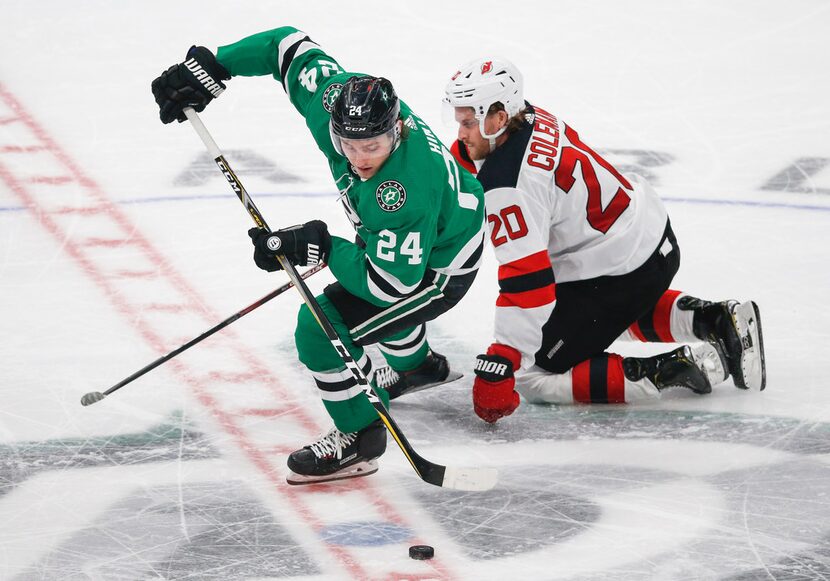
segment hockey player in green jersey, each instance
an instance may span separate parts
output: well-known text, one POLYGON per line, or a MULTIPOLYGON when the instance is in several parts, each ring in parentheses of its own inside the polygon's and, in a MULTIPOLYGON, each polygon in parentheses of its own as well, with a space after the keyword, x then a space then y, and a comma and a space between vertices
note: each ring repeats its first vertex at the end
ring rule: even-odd
MULTIPOLYGON (((326 261, 337 280, 317 299, 350 352, 385 400, 446 379, 450 371, 446 358, 429 349, 424 324, 456 305, 472 284, 481 260, 484 236, 484 208, 482 188, 472 175, 461 169, 425 123, 399 100, 391 83, 383 78, 347 72, 303 32, 284 26, 218 48, 215 54, 203 47, 191 47, 183 63, 172 66, 151 83, 162 122, 185 121, 184 107, 200 111, 226 89, 224 82, 234 77, 270 75, 281 84, 326 158, 344 208, 358 235, 356 242, 329 235, 326 224, 318 220, 274 232, 252 229, 249 233, 255 246, 254 257, 257 266, 267 271, 280 270, 277 252, 299 267, 326 261), (389 364, 373 372, 363 346, 376 343, 389 364)), ((363 393, 307 307, 300 308, 295 336, 299 359, 310 370, 335 427, 316 442, 290 454, 290 483, 316 482, 372 474, 386 445, 386 432, 367 396, 363 393)))

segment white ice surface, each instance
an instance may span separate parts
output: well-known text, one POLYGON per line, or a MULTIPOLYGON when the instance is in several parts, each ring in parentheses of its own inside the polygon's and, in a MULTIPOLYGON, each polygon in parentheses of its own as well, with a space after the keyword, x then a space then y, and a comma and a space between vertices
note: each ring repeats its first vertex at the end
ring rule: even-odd
MULTIPOLYGON (((830 6, 820 0, 705 2, 432 2, 74 2, 6 0, 0 17, 0 579, 582 579, 830 579, 830 392, 824 363, 830 344, 830 274, 830 60, 830 6), (286 23, 304 29, 347 69, 388 76, 402 97, 449 143, 454 130, 441 124, 442 85, 462 62, 489 52, 510 58, 524 71, 527 98, 572 124, 587 141, 620 166, 648 172, 669 210, 684 258, 673 286, 702 298, 756 300, 761 307, 768 366, 767 391, 749 394, 724 384, 707 397, 675 391, 646 406, 560 408, 524 405, 511 417, 490 427, 474 417, 469 400, 470 362, 489 342, 497 284, 491 254, 464 302, 430 326, 431 344, 468 376, 454 385, 401 399, 392 412, 420 454, 439 463, 500 468, 500 484, 489 493, 447 491, 422 484, 392 442, 376 476, 324 486, 290 487, 284 483, 286 454, 328 428, 327 417, 293 351, 293 330, 299 298, 289 292, 95 406, 81 408, 80 396, 111 385, 284 283, 284 276, 264 274, 252 265, 246 214, 204 155, 202 143, 188 125, 159 124, 148 83, 195 43, 213 47, 286 23), (436 559, 423 563, 407 558, 409 544, 435 545, 436 559)), ((336 234, 350 235, 324 161, 279 85, 270 79, 239 79, 201 115, 272 227, 321 218, 336 234)), ((316 293, 332 278, 326 271, 308 281, 316 293)), ((619 345, 621 353, 650 352, 651 346, 619 345)))

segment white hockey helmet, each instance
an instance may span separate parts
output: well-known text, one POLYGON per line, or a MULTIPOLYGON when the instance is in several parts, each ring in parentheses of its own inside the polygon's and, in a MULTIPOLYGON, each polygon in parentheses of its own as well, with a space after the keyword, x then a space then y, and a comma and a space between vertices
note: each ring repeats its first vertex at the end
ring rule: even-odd
POLYGON ((523 78, 518 69, 508 60, 495 57, 484 57, 466 63, 455 73, 445 87, 445 112, 450 114, 450 119, 454 118, 454 109, 458 107, 472 107, 479 124, 482 136, 490 140, 492 150, 496 138, 505 131, 506 127, 489 136, 484 129, 484 121, 491 105, 500 102, 510 118, 519 113, 524 106, 523 87, 523 78))

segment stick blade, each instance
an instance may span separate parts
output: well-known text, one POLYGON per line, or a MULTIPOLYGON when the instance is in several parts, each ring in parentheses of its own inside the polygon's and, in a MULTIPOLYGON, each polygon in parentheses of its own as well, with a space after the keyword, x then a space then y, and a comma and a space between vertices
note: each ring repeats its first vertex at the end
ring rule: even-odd
POLYGON ((498 480, 498 471, 494 468, 466 467, 446 467, 443 480, 441 486, 445 488, 468 491, 484 491, 492 489, 496 484, 498 480))

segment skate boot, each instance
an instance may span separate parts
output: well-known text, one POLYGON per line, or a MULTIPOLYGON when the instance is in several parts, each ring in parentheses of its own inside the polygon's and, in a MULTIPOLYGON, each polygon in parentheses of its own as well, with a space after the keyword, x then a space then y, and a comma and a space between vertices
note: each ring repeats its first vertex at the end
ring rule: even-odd
POLYGON ((684 345, 673 351, 647 358, 627 357, 623 359, 623 368, 626 378, 631 381, 638 381, 644 378, 650 380, 661 391, 670 387, 685 387, 699 394, 711 393, 713 386, 725 380, 728 376, 726 359, 718 344, 704 343, 694 347, 684 345))
POLYGON ((289 457, 287 463, 291 473, 287 478, 288 484, 305 484, 330 481, 369 475, 378 470, 377 458, 384 453, 386 446, 386 430, 381 420, 377 420, 358 432, 344 433, 334 427, 316 442, 292 453, 289 457))
POLYGON ((446 357, 430 350, 423 364, 414 370, 399 372, 388 366, 378 368, 375 373, 375 382, 377 386, 386 390, 389 394, 390 400, 395 399, 403 395, 452 381, 462 377, 461 373, 451 371, 446 357))
POLYGON ((679 298, 678 307, 682 310, 693 310, 693 333, 702 340, 719 344, 726 356, 729 370, 736 386, 742 389, 763 390, 766 382, 763 340, 759 310, 756 303, 750 301, 742 303, 732 300, 715 303, 687 296, 679 298))

